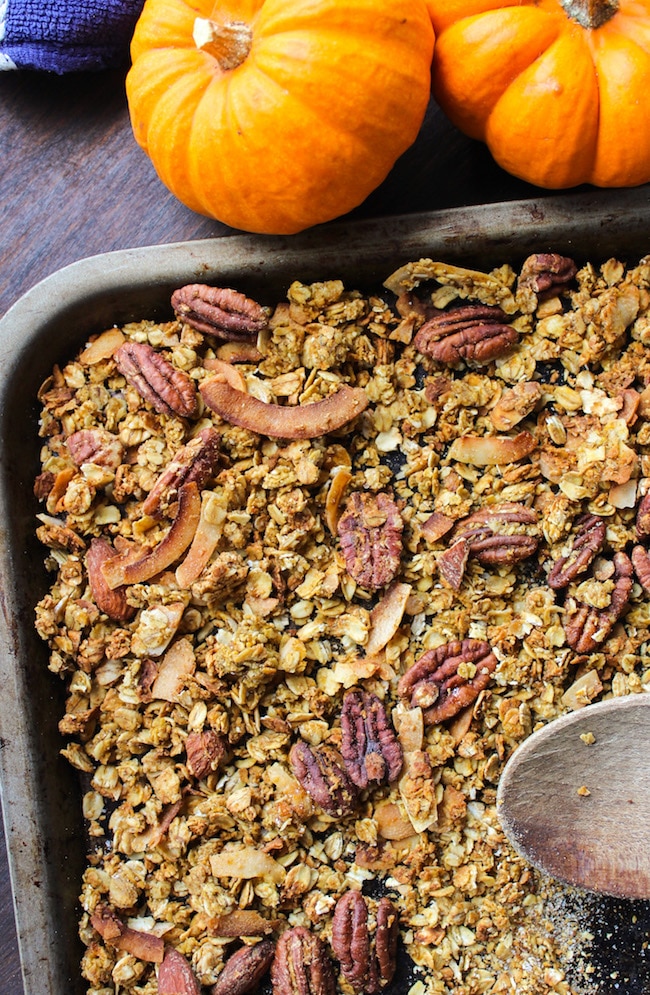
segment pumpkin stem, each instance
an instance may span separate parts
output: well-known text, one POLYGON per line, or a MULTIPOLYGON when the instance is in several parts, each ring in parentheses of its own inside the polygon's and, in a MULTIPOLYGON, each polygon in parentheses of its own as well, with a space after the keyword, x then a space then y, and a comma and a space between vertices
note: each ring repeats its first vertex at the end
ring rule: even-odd
POLYGON ((232 70, 244 62, 250 52, 252 41, 252 31, 247 23, 236 21, 222 24, 212 20, 198 17, 194 20, 193 37, 196 47, 210 55, 218 62, 220 68, 224 71, 232 70))
POLYGON ((588 29, 596 29, 601 27, 615 15, 619 7, 619 0, 559 0, 567 15, 581 26, 588 29))

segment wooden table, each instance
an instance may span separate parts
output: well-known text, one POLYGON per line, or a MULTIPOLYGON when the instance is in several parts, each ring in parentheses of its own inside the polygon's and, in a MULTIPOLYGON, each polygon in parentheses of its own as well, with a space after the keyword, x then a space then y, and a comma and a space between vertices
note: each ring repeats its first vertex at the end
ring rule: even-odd
MULTIPOLYGON (((3 150, 0 177, 0 314, 40 278, 78 258, 113 249, 227 235, 232 229, 189 211, 161 186, 149 161, 131 136, 121 72, 62 77, 6 72, 0 77, 0 132, 3 150)), ((446 122, 433 104, 418 143, 406 154, 383 185, 354 215, 374 216, 541 195, 539 191, 509 177, 496 167, 482 145, 468 140, 446 122)))
MULTIPOLYGON (((0 137, 2 144, 2 167, 0 171, 0 315, 28 288, 55 270, 82 257, 115 249, 233 234, 225 226, 190 212, 173 198, 159 182, 150 164, 132 139, 124 95, 123 73, 114 71, 94 75, 61 77, 9 72, 0 74, 0 137)), ((371 217, 530 197, 541 198, 544 193, 512 178, 496 167, 484 147, 459 135, 432 104, 417 144, 401 159, 381 188, 353 213, 355 217, 371 217)), ((0 989, 4 995, 23 995, 13 918, 12 903, 2 824, 0 820, 0 989)), ((611 991, 623 995, 639 995, 650 990, 641 949, 648 936, 649 916, 645 905, 635 909, 637 924, 631 943, 619 950, 621 972, 611 991)), ((606 922, 603 928, 603 946, 610 945, 606 922)), ((629 908, 620 914, 628 920, 629 908)))

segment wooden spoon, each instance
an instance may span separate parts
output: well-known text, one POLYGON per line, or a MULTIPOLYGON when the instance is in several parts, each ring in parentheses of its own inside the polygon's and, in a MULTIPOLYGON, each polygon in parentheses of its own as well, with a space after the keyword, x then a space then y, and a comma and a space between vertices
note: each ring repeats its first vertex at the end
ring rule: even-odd
POLYGON ((514 753, 507 763, 497 792, 497 810, 504 831, 517 851, 539 869, 568 884, 617 897, 640 899, 650 899, 650 694, 643 693, 592 704, 556 720, 531 735, 514 753))

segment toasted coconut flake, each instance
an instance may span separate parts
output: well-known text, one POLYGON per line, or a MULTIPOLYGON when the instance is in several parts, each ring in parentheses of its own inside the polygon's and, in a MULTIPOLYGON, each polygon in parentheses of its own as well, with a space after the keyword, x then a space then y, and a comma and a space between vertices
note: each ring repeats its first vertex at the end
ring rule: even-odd
POLYGON ((236 367, 221 359, 217 358, 207 358, 204 362, 205 368, 215 375, 217 381, 230 384, 235 389, 242 392, 246 392, 246 384, 240 372, 236 367))
POLYGON ((229 384, 212 377, 201 384, 200 390, 206 405, 226 422, 267 437, 297 440, 315 438, 342 427, 351 421, 368 406, 368 398, 364 390, 343 385, 338 391, 323 400, 304 405, 284 406, 265 402, 236 390, 229 384))
POLYGON ((332 535, 337 535, 337 528, 340 515, 340 506, 342 498, 348 484, 353 476, 345 466, 337 466, 332 473, 332 477, 326 500, 325 511, 325 517, 328 528, 332 535))
POLYGON ((189 550, 186 557, 176 571, 175 577, 179 587, 186 589, 197 580, 217 546, 223 531, 223 526, 227 516, 227 508, 215 492, 204 492, 202 496, 200 519, 189 550))
POLYGON ((90 343, 85 350, 82 351, 79 357, 80 362, 87 365, 93 365, 110 358, 125 340, 123 333, 117 328, 111 328, 101 334, 90 343))
POLYGON ((610 488, 608 495, 608 502, 614 507, 620 509, 635 507, 637 499, 637 487, 638 481, 631 479, 622 484, 618 484, 610 488))
POLYGON ((264 357, 255 344, 249 342, 235 341, 229 341, 219 346, 216 350, 216 357, 226 363, 234 363, 257 364, 264 357))
POLYGON ((279 599, 275 597, 263 598, 256 597, 251 595, 246 595, 246 603, 254 614, 261 618, 267 617, 276 609, 279 603, 279 599))
POLYGON ((132 549, 127 551, 106 561, 102 566, 102 571, 109 588, 114 589, 124 584, 136 584, 150 579, 163 571, 178 559, 191 543, 199 523, 201 511, 201 498, 197 485, 192 482, 180 487, 178 510, 170 529, 161 542, 153 549, 134 561, 132 549))
POLYGON ((533 382, 525 382, 515 385, 512 389, 505 391, 490 412, 490 419, 497 431, 505 432, 509 431, 531 413, 540 402, 543 397, 543 392, 540 384, 533 382))
POLYGON ((357 684, 360 680, 369 678, 375 675, 378 670, 378 663, 373 659, 368 658, 364 659, 357 659, 353 661, 347 660, 337 660, 332 671, 333 676, 335 681, 347 689, 357 684))
POLYGON ((102 937, 106 943, 128 953, 141 960, 156 963, 161 963, 164 955, 164 942, 160 937, 130 928, 110 909, 105 906, 98 906, 91 917, 91 923, 93 927, 102 937))
POLYGON ((513 463, 519 461, 532 453, 538 445, 530 432, 524 431, 514 437, 464 436, 455 440, 449 448, 449 457, 461 463, 479 466, 484 466, 513 463))
POLYGON ((411 592, 411 584, 395 582, 389 587, 384 595, 370 613, 370 628, 368 640, 365 647, 367 656, 371 657, 384 648, 397 631, 401 623, 407 602, 411 592))
POLYGON ((171 642, 181 621, 185 608, 184 602, 174 602, 166 604, 155 603, 140 612, 137 627, 132 637, 131 648, 134 654, 141 657, 157 657, 164 653, 171 642))
POLYGON ((188 639, 182 638, 173 643, 161 660, 158 673, 151 689, 151 697, 155 700, 177 701, 184 686, 186 677, 194 673, 196 666, 194 651, 191 643, 188 639))
POLYGON ((456 715, 448 725, 448 730, 453 739, 455 745, 458 745, 466 734, 470 729, 473 720, 475 704, 473 704, 464 709, 456 715))
POLYGON ((237 850, 227 850, 210 856, 211 873, 216 877, 230 877, 241 879, 267 878, 276 883, 282 882, 286 873, 284 867, 268 854, 250 847, 244 847, 237 850))
POLYGON ((418 707, 414 708, 407 708, 400 703, 393 709, 393 722, 404 753, 412 752, 421 750, 424 740, 424 719, 422 709, 418 707))
POLYGON ((596 670, 589 670, 580 676, 567 690, 562 697, 562 703, 568 708, 572 710, 576 710, 584 707, 596 698, 603 690, 603 686, 596 670))
POLYGON ((427 751, 416 750, 404 754, 404 761, 403 772, 399 781, 399 792, 409 819, 415 832, 420 833, 424 832, 436 825, 438 821, 438 809, 435 790, 437 782, 427 751))
POLYGON ((439 512, 433 512, 425 522, 421 525, 421 531, 423 535, 428 542, 435 542, 450 532, 453 528, 455 524, 455 520, 439 512))

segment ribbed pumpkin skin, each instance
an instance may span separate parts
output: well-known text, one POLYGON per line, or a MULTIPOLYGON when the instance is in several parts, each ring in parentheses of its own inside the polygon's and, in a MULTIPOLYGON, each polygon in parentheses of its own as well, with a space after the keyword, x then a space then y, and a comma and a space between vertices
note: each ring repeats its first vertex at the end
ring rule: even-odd
POLYGON ((557 0, 428 0, 437 40, 433 66, 433 90, 436 100, 453 123, 470 136, 485 141, 497 163, 513 175, 544 188, 560 189, 587 183, 602 187, 631 187, 650 180, 650 0, 620 0, 618 10, 601 27, 583 27, 570 17, 557 0))
POLYGON ((132 65, 127 78, 127 95, 134 137, 150 157, 161 180, 188 207, 243 231, 287 235, 335 218, 357 206, 382 182, 400 155, 415 141, 430 97, 430 69, 435 38, 424 0, 227 0, 146 0, 131 45, 132 65), (246 59, 233 70, 223 71, 212 56, 196 48, 192 34, 195 17, 244 22, 252 28, 252 46, 246 59))

